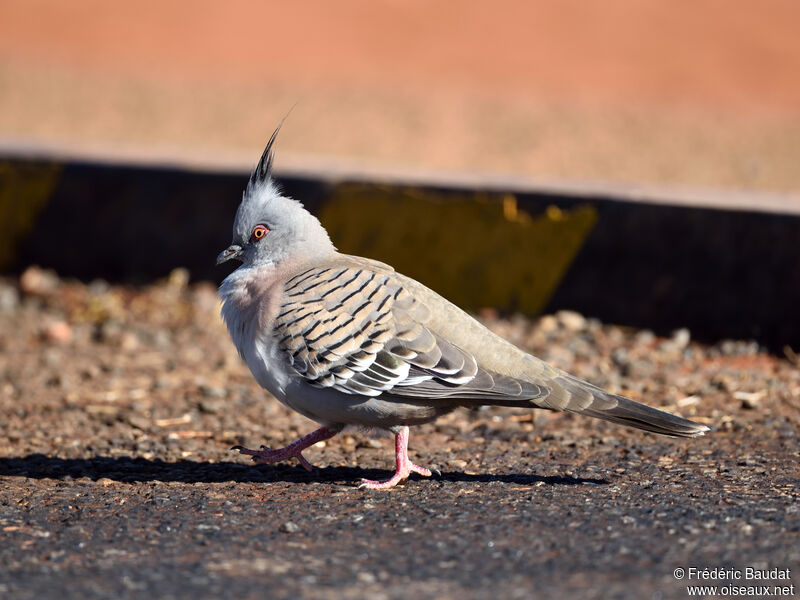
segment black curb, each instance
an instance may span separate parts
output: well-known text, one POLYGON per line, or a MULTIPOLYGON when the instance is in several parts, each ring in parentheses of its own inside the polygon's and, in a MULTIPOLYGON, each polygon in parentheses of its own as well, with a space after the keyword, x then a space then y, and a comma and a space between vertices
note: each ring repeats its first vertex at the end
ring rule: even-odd
MULTIPOLYGON (((569 215, 581 207, 590 207, 597 216, 576 255, 543 305, 546 312, 567 308, 609 322, 647 328, 663 333, 685 326, 699 339, 752 338, 771 348, 800 347, 800 260, 800 216, 794 214, 649 203, 601 193, 592 196, 556 191, 481 190, 473 186, 384 183, 377 185, 353 177, 337 181, 329 176, 304 173, 278 177, 284 191, 318 214, 346 186, 357 186, 362 195, 373 186, 377 193, 400 199, 410 192, 438 203, 473 198, 475 202, 500 205, 513 197, 514 211, 523 211, 534 219, 555 209, 569 215)), ((141 283, 164 276, 177 266, 188 268, 193 279, 220 281, 229 270, 213 266, 216 254, 230 242, 231 224, 249 174, 183 168, 0 156, 0 190, 13 195, 8 173, 19 179, 58 169, 57 179, 45 204, 32 215, 27 230, 6 235, 14 249, 3 270, 17 274, 30 264, 55 269, 61 276, 141 283)), ((29 198, 11 197, 11 207, 24 207, 29 198)), ((519 248, 491 249, 506 252, 510 261, 519 248)), ((424 260, 424 248, 411 250, 424 260)), ((523 308, 510 301, 503 308, 523 308)))

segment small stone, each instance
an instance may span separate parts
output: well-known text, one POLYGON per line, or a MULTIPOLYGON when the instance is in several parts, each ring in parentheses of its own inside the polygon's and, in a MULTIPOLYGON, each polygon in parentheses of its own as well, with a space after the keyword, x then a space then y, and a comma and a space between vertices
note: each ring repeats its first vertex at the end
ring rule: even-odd
POLYGON ((203 395, 208 398, 227 398, 227 391, 225 388, 207 385, 201 385, 200 390, 203 395))
POLYGON ((656 337, 652 330, 641 330, 636 334, 635 339, 638 344, 649 345, 655 342, 656 337))
POLYGON ((716 388, 722 391, 729 392, 733 392, 737 384, 735 380, 729 375, 721 373, 717 373, 711 377, 711 384, 716 388))
POLYGON ((44 270, 37 266, 32 266, 25 270, 20 277, 20 287, 24 294, 39 296, 46 296, 54 293, 57 289, 59 284, 59 280, 56 274, 50 270, 44 270))
POLYGON ((359 582, 367 584, 373 584, 377 582, 377 578, 372 573, 366 572, 361 572, 356 576, 359 582))
POLYGON ((120 345, 122 349, 127 350, 135 350, 140 347, 140 342, 138 336, 134 332, 130 331, 124 331, 121 336, 120 341, 120 345))
POLYGON ((760 351, 758 343, 754 341, 728 340, 723 340, 718 347, 721 354, 727 356, 752 356, 757 354, 760 351))
POLYGON ((19 293, 15 287, 5 282, 0 281, 0 313, 10 313, 19 306, 19 293))
POLYGON ((151 420, 147 418, 136 414, 128 416, 127 420, 128 424, 137 429, 144 431, 150 430, 153 424, 151 420))
POLYGON ((122 334, 122 328, 120 324, 114 321, 106 321, 101 323, 96 324, 92 333, 92 340, 98 343, 114 343, 118 341, 122 334))
POLYGON ((612 351, 611 357, 613 362, 617 367, 622 368, 627 367, 630 363, 630 359, 629 354, 626 348, 617 348, 612 351))
POLYGON ((73 332, 69 324, 64 321, 53 321, 45 324, 43 331, 43 336, 47 341, 57 343, 68 343, 72 338, 73 332))
POLYGON ((170 333, 165 329, 159 329, 152 333, 151 338, 151 345, 160 350, 167 350, 171 347, 172 343, 172 339, 170 333))
POLYGON ((358 447, 371 448, 376 449, 380 449, 383 447, 380 441, 376 439, 372 438, 367 438, 359 441, 358 447))
POLYGON ((586 320, 584 316, 574 311, 562 310, 557 313, 556 316, 559 322, 569 331, 575 332, 584 330, 586 327, 586 320))
POLYGON ((681 350, 685 349, 688 345, 691 339, 691 335, 689 330, 685 328, 681 328, 673 332, 671 341, 676 349, 681 350))
POLYGON ((61 364, 62 358, 62 352, 55 348, 47 348, 41 353, 40 358, 42 364, 51 367, 57 367, 61 364))
POLYGON ((760 401, 766 396, 766 391, 752 392, 737 391, 732 394, 734 398, 741 401, 742 408, 750 410, 758 408, 760 401))
POLYGON ((87 289, 90 294, 94 296, 101 296, 107 294, 111 289, 110 284, 106 281, 102 279, 94 279, 87 285, 87 289))
POLYGON ((178 290, 184 290, 188 285, 190 277, 188 269, 183 268, 176 268, 170 272, 167 281, 169 287, 178 290))
POLYGON ((558 328, 558 321, 556 317, 552 315, 545 315, 539 319, 538 323, 538 327, 542 332, 546 333, 555 332, 558 328))
POLYGON ((659 349, 663 352, 674 354, 685 350, 690 340, 690 335, 688 329, 681 329, 674 331, 671 337, 662 341, 659 345, 659 349))
POLYGON ((291 534, 299 531, 299 527, 293 522, 289 521, 284 523, 280 526, 280 532, 287 533, 291 534))
POLYGON ((218 414, 224 411, 226 404, 223 400, 219 399, 209 398, 205 398, 199 401, 199 407, 202 412, 209 414, 218 414))

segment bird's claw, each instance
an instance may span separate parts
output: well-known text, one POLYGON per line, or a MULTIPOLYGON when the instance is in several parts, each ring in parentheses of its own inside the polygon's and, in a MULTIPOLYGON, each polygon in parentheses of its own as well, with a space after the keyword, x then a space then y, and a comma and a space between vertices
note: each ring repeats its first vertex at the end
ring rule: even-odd
POLYGON ((303 456, 301 451, 289 446, 278 449, 274 449, 261 445, 259 450, 254 450, 238 445, 230 449, 237 451, 241 454, 250 456, 253 462, 260 464, 269 464, 292 458, 296 458, 302 467, 309 472, 313 471, 313 465, 303 456))
MULTIPOLYGON (((384 490, 393 488, 398 485, 404 485, 407 481, 411 473, 416 473, 424 477, 430 477, 432 474, 431 470, 417 465, 409 461, 404 465, 398 467, 398 469, 390 479, 382 481, 363 479, 358 489, 384 490)), ((437 470, 433 470, 440 476, 442 474, 437 470)))
POLYGON ((273 463, 292 458, 296 458, 302 467, 310 472, 313 471, 313 465, 302 455, 302 451, 316 443, 333 437, 339 430, 326 427, 322 427, 282 448, 272 449, 262 445, 259 450, 253 450, 238 445, 231 448, 241 454, 251 456, 254 461, 258 463, 273 463))

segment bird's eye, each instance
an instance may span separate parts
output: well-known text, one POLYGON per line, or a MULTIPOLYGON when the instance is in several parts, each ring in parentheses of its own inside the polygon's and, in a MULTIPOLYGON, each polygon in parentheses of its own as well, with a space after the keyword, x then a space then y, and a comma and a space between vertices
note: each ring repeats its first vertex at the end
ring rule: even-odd
POLYGON ((255 241, 259 240, 265 236, 269 231, 267 227, 263 225, 257 225, 253 230, 251 237, 251 241, 255 241))

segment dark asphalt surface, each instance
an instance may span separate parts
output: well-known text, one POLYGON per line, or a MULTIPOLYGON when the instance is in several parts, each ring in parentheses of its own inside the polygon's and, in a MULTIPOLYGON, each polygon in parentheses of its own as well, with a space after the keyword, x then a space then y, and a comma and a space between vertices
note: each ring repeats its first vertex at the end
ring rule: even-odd
POLYGON ((278 406, 254 385, 218 323, 212 289, 171 282, 142 291, 60 284, 46 289, 26 284, 0 316, 0 598, 72 598, 686 598, 688 584, 725 585, 725 581, 676 580, 676 568, 790 568, 789 581, 733 581, 737 584, 800 585, 800 453, 798 439, 800 377, 794 364, 745 344, 698 345, 677 334, 673 340, 584 321, 577 314, 531 321, 484 316, 491 328, 578 374, 640 398, 661 398, 659 405, 715 426, 713 433, 694 440, 671 440, 572 415, 502 408, 464 410, 412 430, 410 452, 416 463, 442 470, 430 480, 414 476, 407 484, 387 492, 358 490, 359 477, 387 477, 392 460, 391 440, 349 431, 305 453, 320 468, 309 474, 294 464, 252 466, 227 448, 236 443, 278 445, 312 429, 312 424, 278 406))
MULTIPOLYGON (((477 475, 447 469, 433 481, 415 480, 391 493, 365 492, 352 486, 360 476, 386 476, 384 470, 326 466, 310 476, 296 466, 251 467, 231 462, 162 461, 125 458, 59 459, 36 455, 0 459, 4 481, 0 496, 2 590, 7 598, 163 597, 481 597, 686 598, 685 584, 672 576, 676 567, 798 567, 800 526, 797 499, 797 455, 780 448, 736 458, 737 441, 710 439, 695 443, 654 441, 643 437, 608 446, 598 443, 582 449, 491 445, 479 449, 483 466, 477 475)), ((426 450, 416 454, 441 465, 442 454, 426 450)))

